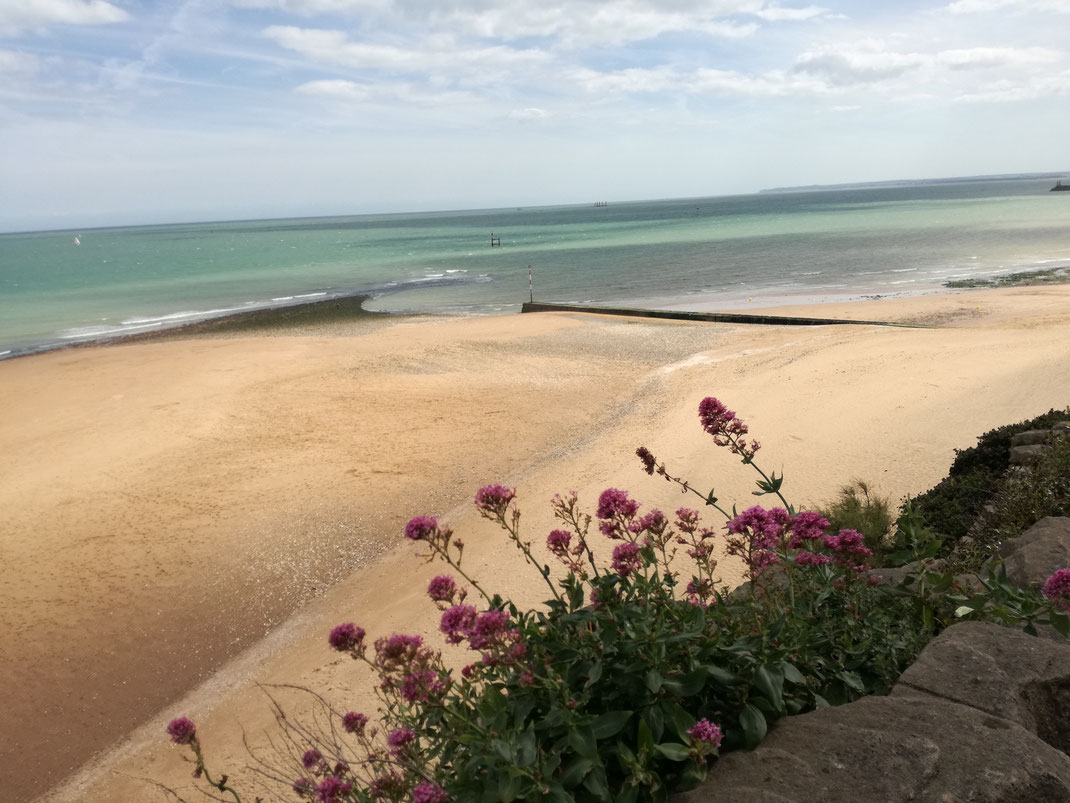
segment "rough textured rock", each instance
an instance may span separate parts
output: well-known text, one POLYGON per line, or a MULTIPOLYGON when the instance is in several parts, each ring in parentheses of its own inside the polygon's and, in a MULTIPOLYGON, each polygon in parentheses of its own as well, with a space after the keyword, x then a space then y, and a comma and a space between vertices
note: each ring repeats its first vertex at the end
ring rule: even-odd
POLYGON ((968 622, 949 628, 929 645, 900 678, 892 693, 893 698, 926 694, 952 701, 1014 722, 1064 753, 1070 754, 1070 644, 1064 640, 1061 644, 1027 635, 1022 631, 982 622, 968 622))
POLYGON ((1013 446, 1010 450, 1010 463, 1017 466, 1030 465, 1038 461, 1043 453, 1051 447, 1041 444, 1031 445, 1013 446))
POLYGON ((781 720, 756 751, 730 753, 715 764, 705 784, 674 799, 675 803, 835 803, 929 801, 939 803, 1070 803, 1070 681, 1070 643, 1055 644, 987 623, 965 623, 948 629, 928 647, 889 697, 870 697, 851 704, 781 720))
POLYGON ((1070 517, 1046 517, 1035 524, 1017 538, 1006 541, 1000 547, 997 554, 1003 558, 1009 580, 1020 586, 1041 585, 1057 569, 1070 567, 1070 517))
POLYGON ((1065 803, 1070 800, 1070 758, 1014 723, 946 700, 920 696, 914 697, 870 697, 848 705, 783 720, 756 751, 729 753, 715 765, 703 786, 677 798, 677 803, 750 803, 778 801, 836 803, 923 801, 989 803, 1065 803))
POLYGON ((1032 430, 1019 433, 1011 437, 1011 447, 1030 445, 1039 445, 1046 444, 1052 433, 1052 430, 1032 430))

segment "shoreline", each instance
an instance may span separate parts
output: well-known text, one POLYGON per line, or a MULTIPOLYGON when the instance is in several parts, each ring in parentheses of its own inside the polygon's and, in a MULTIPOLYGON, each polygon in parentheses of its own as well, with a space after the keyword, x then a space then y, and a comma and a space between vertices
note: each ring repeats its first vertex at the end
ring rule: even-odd
MULTIPOLYGON (((262 306, 171 325, 163 324, 149 331, 109 336, 93 336, 67 343, 46 343, 0 350, 0 362, 69 349, 126 344, 165 338, 218 334, 235 334, 280 328, 323 326, 350 319, 382 320, 424 316, 443 318, 479 316, 487 313, 454 313, 407 311, 401 312, 370 310, 363 306, 383 294, 360 292, 272 306, 262 306)), ((883 294, 873 289, 840 292, 816 292, 810 290, 793 293, 776 286, 764 288, 765 292, 756 296, 743 293, 713 300, 701 295, 652 296, 646 299, 593 304, 541 300, 537 303, 564 306, 619 307, 664 312, 723 313, 783 307, 818 306, 886 300, 890 301, 981 290, 1035 286, 1051 286, 1070 282, 1070 265, 1037 269, 996 271, 993 277, 962 282, 951 280, 939 286, 883 294)), ((495 313, 502 315, 520 314, 523 303, 516 303, 516 311, 495 313)))
POLYGON ((703 395, 719 395, 745 418, 801 505, 826 498, 857 475, 893 496, 922 491, 945 474, 954 450, 985 430, 1069 402, 1070 286, 1047 286, 823 306, 838 316, 945 323, 946 328, 741 326, 561 313, 475 317, 388 316, 387 326, 348 326, 344 321, 226 333, 225 337, 175 335, 108 348, 68 350, 0 363, 0 400, 11 415, 0 426, 0 446, 11 458, 0 501, 11 514, 4 545, 13 565, 49 565, 47 579, 14 575, 0 591, 0 623, 11 636, 0 652, 8 716, 0 763, 17 771, 10 789, 22 799, 41 791, 38 778, 60 778, 91 761, 46 799, 94 802, 157 798, 141 777, 189 790, 188 766, 168 747, 160 724, 167 716, 194 715, 215 764, 246 780, 243 730, 256 742, 272 721, 257 683, 298 683, 316 689, 341 706, 362 704, 359 673, 325 649, 324 633, 337 622, 354 620, 378 636, 391 629, 434 635, 437 629, 422 588, 434 570, 413 557, 400 532, 411 515, 441 514, 465 537, 475 572, 508 580, 518 598, 539 599, 538 578, 525 578, 495 530, 471 512, 470 495, 487 481, 516 485, 524 501, 525 523, 535 535, 552 526, 544 501, 572 488, 589 504, 604 487, 629 488, 646 504, 672 509, 680 497, 633 465, 635 446, 646 445, 678 471, 717 484, 720 497, 747 502, 751 479, 695 435, 694 407, 703 395))

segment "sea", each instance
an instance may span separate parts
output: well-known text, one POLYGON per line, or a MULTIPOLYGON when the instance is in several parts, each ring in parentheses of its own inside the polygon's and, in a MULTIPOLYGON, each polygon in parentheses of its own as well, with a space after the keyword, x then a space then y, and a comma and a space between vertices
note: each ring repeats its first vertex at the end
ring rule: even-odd
POLYGON ((208 319, 361 295, 364 311, 395 314, 482 315, 517 313, 524 300, 682 310, 721 310, 940 292, 947 281, 983 278, 1070 265, 1070 193, 1050 192, 1052 178, 1009 178, 759 193, 733 196, 479 210, 200 223, 0 234, 0 360, 76 344, 163 330, 208 319))

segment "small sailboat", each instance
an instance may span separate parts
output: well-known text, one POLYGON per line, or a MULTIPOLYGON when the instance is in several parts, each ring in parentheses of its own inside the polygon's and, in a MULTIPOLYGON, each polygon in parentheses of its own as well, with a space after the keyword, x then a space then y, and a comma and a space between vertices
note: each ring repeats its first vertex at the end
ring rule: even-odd
POLYGON ((74 236, 73 243, 74 245, 79 246, 81 245, 80 237, 77 235, 74 236))

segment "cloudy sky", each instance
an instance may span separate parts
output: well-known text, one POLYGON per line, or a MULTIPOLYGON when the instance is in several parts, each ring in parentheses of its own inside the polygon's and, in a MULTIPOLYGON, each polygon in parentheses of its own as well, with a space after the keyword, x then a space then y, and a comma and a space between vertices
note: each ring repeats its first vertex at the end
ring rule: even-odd
POLYGON ((746 193, 769 186, 1070 169, 1070 0, 654 0, 0 0, 0 230, 239 218, 530 205, 746 193))

